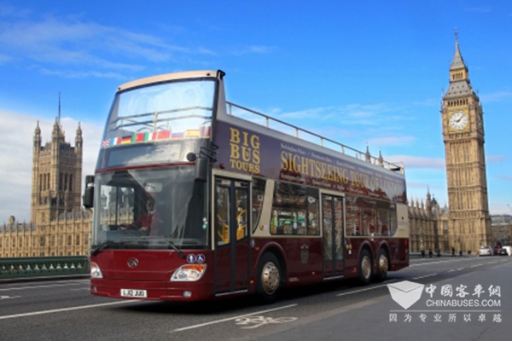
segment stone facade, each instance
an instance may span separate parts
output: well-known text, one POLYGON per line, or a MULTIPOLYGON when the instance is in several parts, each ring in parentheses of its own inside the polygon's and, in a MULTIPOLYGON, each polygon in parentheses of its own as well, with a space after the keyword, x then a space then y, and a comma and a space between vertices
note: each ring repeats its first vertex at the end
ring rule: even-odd
POLYGON ((53 256, 86 255, 90 246, 92 213, 82 209, 81 202, 82 148, 82 131, 79 124, 76 134, 74 147, 65 142, 65 136, 57 119, 53 127, 51 142, 41 145, 41 131, 38 123, 36 127, 33 143, 33 162, 31 208, 31 223, 18 222, 12 215, 7 223, 0 226, 0 257, 30 257, 53 256))
POLYGON ((448 227, 450 220, 450 214, 447 206, 441 207, 434 198, 433 200, 427 191, 426 201, 410 200, 409 205, 410 239, 411 252, 419 252, 423 250, 426 254, 430 250, 435 253, 437 251, 444 253, 451 253, 452 247, 458 252, 459 248, 451 243, 450 236, 450 231, 448 227))
POLYGON ((491 222, 489 214, 485 157, 484 148, 484 115, 482 105, 470 82, 468 69, 460 52, 458 41, 456 36, 455 53, 450 69, 450 85, 442 99, 441 114, 443 129, 443 138, 445 147, 448 199, 450 211, 450 244, 457 244, 463 252, 478 250, 481 245, 492 245, 491 222))
POLYGON ((12 215, 8 223, 0 226, 0 257, 28 257, 86 255, 90 245, 91 225, 91 216, 89 212, 85 211, 77 211, 73 212, 69 212, 50 222, 37 226, 33 223, 17 222, 12 215))
POLYGON ((485 155, 484 150, 484 126, 483 109, 478 96, 473 90, 470 82, 468 69, 460 52, 457 36, 456 35, 455 52, 449 71, 450 76, 449 88, 443 96, 441 108, 441 114, 445 151, 449 209, 430 204, 430 194, 427 194, 427 206, 411 201, 409 212, 409 217, 411 221, 411 251, 417 252, 431 248, 434 252, 438 247, 442 252, 451 252, 453 247, 458 254, 460 250, 465 254, 469 252, 476 253, 481 245, 494 245, 494 238, 491 229, 491 223, 488 204, 485 155))

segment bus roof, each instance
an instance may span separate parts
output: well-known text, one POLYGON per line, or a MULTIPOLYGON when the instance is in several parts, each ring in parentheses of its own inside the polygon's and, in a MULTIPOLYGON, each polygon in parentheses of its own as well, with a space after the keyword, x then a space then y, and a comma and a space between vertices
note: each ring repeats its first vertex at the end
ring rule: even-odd
POLYGON ((179 79, 196 78, 212 77, 216 77, 218 71, 214 70, 202 70, 200 71, 191 71, 172 73, 165 74, 148 77, 128 82, 119 86, 117 92, 123 91, 128 89, 137 87, 149 84, 158 83, 179 79))

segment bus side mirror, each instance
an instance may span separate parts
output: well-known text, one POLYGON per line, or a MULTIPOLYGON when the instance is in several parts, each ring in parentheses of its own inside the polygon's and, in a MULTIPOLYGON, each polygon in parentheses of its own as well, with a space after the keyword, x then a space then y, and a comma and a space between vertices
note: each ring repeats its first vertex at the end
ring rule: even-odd
POLYGON ((87 175, 85 179, 85 188, 83 198, 82 197, 83 202, 83 206, 86 208, 93 208, 94 190, 94 176, 90 175, 87 175))
POLYGON ((207 180, 209 158, 205 156, 200 156, 196 158, 195 171, 195 181, 198 182, 206 182, 207 180))

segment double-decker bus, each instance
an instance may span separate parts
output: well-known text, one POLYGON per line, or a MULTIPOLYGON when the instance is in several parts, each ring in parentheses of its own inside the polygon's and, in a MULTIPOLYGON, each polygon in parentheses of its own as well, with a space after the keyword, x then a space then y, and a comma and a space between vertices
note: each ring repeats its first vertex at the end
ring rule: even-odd
POLYGON ((196 301, 256 293, 266 302, 274 301, 282 289, 342 279, 357 278, 362 282, 381 281, 388 273, 409 266, 409 231, 404 168, 355 150, 311 132, 226 101, 223 81, 225 74, 221 70, 182 72, 149 77, 121 85, 117 90, 107 122, 94 176, 86 176, 84 207, 94 207, 91 255, 91 293, 98 296, 177 301, 196 301))

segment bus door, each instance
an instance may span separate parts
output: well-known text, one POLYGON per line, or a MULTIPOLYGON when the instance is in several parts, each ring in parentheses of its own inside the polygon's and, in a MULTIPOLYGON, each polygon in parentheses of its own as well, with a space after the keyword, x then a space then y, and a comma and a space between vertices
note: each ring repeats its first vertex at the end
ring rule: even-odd
POLYGON ((344 268, 344 250, 343 207, 343 197, 335 196, 327 194, 322 194, 322 211, 323 219, 322 223, 323 239, 323 272, 324 278, 339 277, 343 276, 344 268))
POLYGON ((247 291, 249 286, 249 262, 250 258, 249 233, 249 195, 250 183, 246 181, 231 179, 220 177, 215 177, 215 213, 215 258, 216 262, 215 279, 215 294, 218 295, 239 291, 247 291))

